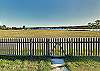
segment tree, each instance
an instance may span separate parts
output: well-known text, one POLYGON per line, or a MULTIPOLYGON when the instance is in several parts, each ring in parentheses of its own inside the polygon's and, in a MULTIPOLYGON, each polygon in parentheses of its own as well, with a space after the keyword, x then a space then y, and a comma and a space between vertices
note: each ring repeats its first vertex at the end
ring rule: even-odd
POLYGON ((25 26, 23 26, 23 29, 25 29, 25 26))
POLYGON ((92 27, 92 23, 88 23, 88 28, 91 29, 92 27))
POLYGON ((95 24, 97 23, 88 23, 88 27, 91 29, 98 29, 98 25, 95 24))
POLYGON ((4 25, 3 24, 2 29, 6 29, 6 25, 4 25))

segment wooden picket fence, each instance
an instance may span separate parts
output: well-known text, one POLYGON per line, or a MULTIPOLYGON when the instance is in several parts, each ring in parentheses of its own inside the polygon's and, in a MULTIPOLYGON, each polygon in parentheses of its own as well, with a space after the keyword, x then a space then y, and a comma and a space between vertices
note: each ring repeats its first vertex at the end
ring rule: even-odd
POLYGON ((100 56, 100 38, 98 37, 70 37, 72 38, 68 37, 70 38, 0 38, 0 55, 23 55, 38 56, 100 56))

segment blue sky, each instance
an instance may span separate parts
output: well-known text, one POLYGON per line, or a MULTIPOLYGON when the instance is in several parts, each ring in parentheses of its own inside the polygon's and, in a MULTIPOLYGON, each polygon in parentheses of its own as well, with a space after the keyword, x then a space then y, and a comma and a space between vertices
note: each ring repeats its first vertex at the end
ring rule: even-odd
POLYGON ((0 0, 0 25, 3 25, 4 24, 8 26, 15 26, 19 27, 24 25, 28 27, 39 26, 61 26, 78 25, 85 25, 89 22, 93 22, 97 19, 100 19, 100 0, 0 0))

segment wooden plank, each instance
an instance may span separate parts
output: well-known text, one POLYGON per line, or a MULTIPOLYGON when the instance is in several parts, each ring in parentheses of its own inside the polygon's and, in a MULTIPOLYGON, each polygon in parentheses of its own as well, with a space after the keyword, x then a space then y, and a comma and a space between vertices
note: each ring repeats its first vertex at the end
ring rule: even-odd
POLYGON ((66 55, 68 55, 68 38, 66 38, 66 45, 65 43, 66 47, 66 55))
POLYGON ((42 37, 41 42, 42 40, 41 47, 41 54, 43 57, 43 44, 44 42, 42 37))
MULTIPOLYGON (((8 47, 6 47, 6 52, 7 55, 8 53, 8 47)), ((7 42, 7 37, 5 41, 7 42)), ((6 43, 6 46, 7 46, 8 43, 6 43)))
POLYGON ((73 38, 71 38, 71 54, 73 57, 73 38))
POLYGON ((51 38, 49 38, 49 56, 51 56, 51 38))
POLYGON ((82 38, 80 38, 80 42, 81 52, 81 56, 83 56, 83 49, 82 42, 82 38))
POLYGON ((74 51, 73 52, 73 56, 75 56, 76 49, 75 44, 75 38, 73 38, 73 43, 74 47, 73 45, 74 51))
POLYGON ((70 37, 69 39, 69 43, 70 41, 69 46, 69 54, 71 57, 72 53, 72 42, 70 37))
POLYGON ((38 55, 38 38, 36 38, 36 55, 38 55))
POLYGON ((92 56, 92 36, 90 39, 90 56, 92 56))
POLYGON ((24 42, 25 38, 23 38, 22 41, 22 54, 23 56, 25 51, 24 42))
MULTIPOLYGON (((13 44, 13 48, 12 46, 13 51, 13 55, 15 55, 15 52, 14 43, 13 44)), ((15 41, 13 37, 12 40, 13 42, 15 41)))
POLYGON ((34 47, 33 53, 35 57, 36 54, 36 42, 35 44, 36 39, 34 37, 33 39, 33 49, 34 47))
POLYGON ((68 38, 68 55, 70 55, 70 38, 68 38))
POLYGON ((52 38, 50 38, 50 43, 51 41, 50 45, 51 49, 50 56, 52 56, 52 38))
MULTIPOLYGON (((47 46, 46 48, 47 43, 46 42, 45 44, 45 56, 47 56, 47 46)), ((46 41, 46 39, 45 37, 45 43, 46 41)))
POLYGON ((41 37, 39 40, 39 43, 40 41, 41 43, 40 42, 39 44, 40 56, 42 56, 42 53, 41 48, 43 47, 41 47, 42 41, 41 37))
MULTIPOLYGON (((8 42, 8 54, 10 54, 10 49, 9 44, 8 42)), ((8 41, 9 43, 9 38, 8 37, 8 41)), ((3 38, 2 41, 3 43, 3 38)))
MULTIPOLYGON (((1 44, 1 49, 3 49, 3 44, 2 42, 1 44)), ((2 39, 1 37, 1 43, 2 41, 2 39)), ((3 52, 0 53, 3 54, 3 52)))
POLYGON ((56 38, 54 38, 55 45, 54 46, 54 55, 56 55, 56 38))
POLYGON ((50 43, 51 41, 50 46, 50 56, 52 56, 52 38, 50 38, 50 43))
POLYGON ((27 53, 26 48, 26 38, 24 38, 23 41, 23 55, 25 55, 27 53))
POLYGON ((59 42, 59 46, 61 50, 61 56, 64 56, 64 38, 59 38, 59 41, 58 42, 59 42), (59 42, 60 41, 60 42, 59 42))
POLYGON ((96 51, 95 53, 96 46, 95 48, 96 44, 95 41, 97 40, 94 38, 92 38, 92 43, 93 41, 92 46, 93 50, 92 51, 92 56, 95 56, 96 51))
POLYGON ((98 56, 98 38, 96 36, 96 56, 98 56))
MULTIPOLYGON (((9 47, 8 44, 10 43, 7 43, 7 54, 9 54, 9 47)), ((7 42, 9 42, 9 38, 7 38, 7 42)))
POLYGON ((52 54, 54 57, 54 38, 52 38, 52 54))
POLYGON ((68 43, 69 41, 68 46, 68 51, 69 51, 68 55, 70 55, 70 49, 71 51, 70 46, 70 38, 68 38, 68 43))
POLYGON ((17 41, 17 37, 16 39, 16 43, 14 43, 15 51, 15 55, 17 55, 17 49, 16 45, 17 41))
POLYGON ((32 56, 32 37, 30 40, 30 56, 32 56))
POLYGON ((98 47, 99 49, 98 43, 99 45, 98 36, 97 38, 97 43, 96 41, 97 45, 97 56, 99 56, 98 51, 99 53, 99 51, 98 47))
POLYGON ((62 42, 63 42, 61 47, 62 49, 62 56, 64 56, 64 38, 62 38, 62 42))
POLYGON ((44 46, 43 44, 44 48, 43 51, 44 49, 44 56, 45 54, 45 37, 44 39, 44 46))
POLYGON ((52 38, 52 54, 54 57, 54 38, 52 38))
POLYGON ((65 44, 66 40, 64 37, 64 42, 63 46, 64 44, 63 49, 64 47, 63 52, 63 56, 67 55, 66 54, 66 42, 65 44))
MULTIPOLYGON (((4 50, 5 48, 4 53, 5 54, 6 54, 6 50, 5 47, 6 49, 6 44, 7 43, 4 43, 4 50)), ((4 41, 5 42, 5 37, 4 40, 4 41)))
POLYGON ((78 46, 77 48, 78 44, 77 41, 78 41, 76 37, 76 57, 78 54, 78 46))
MULTIPOLYGON (((5 44, 6 43, 3 43, 3 49, 5 49, 5 44)), ((3 42, 6 42, 5 41, 5 39, 4 37, 3 42)), ((3 54, 5 54, 5 50, 4 50, 3 54)))
MULTIPOLYGON (((3 43, 3 49, 5 49, 5 44, 6 43, 3 43)), ((4 37, 3 42, 6 42, 5 41, 5 39, 4 37)), ((5 54, 5 50, 4 50, 3 54, 5 54)))
MULTIPOLYGON (((0 48, 2 49, 2 44, 1 42, 0 44, 0 48)), ((1 55, 3 53, 1 52, 0 52, 1 55)), ((0 37, 0 43, 1 41, 1 39, 0 37)), ((0 50, 0 51, 1 51, 2 50, 0 50)))
POLYGON ((98 38, 99 43, 98 44, 98 54, 100 57, 100 38, 98 38))
POLYGON ((49 53, 49 40, 50 39, 46 38, 46 47, 47 51, 46 49, 47 56, 51 55, 49 53))
POLYGON ((58 49, 55 51, 59 51, 58 52, 57 56, 62 56, 62 38, 58 38, 56 48, 58 49))
POLYGON ((17 52, 17 56, 18 54, 18 37, 17 40, 17 44, 16 42, 17 52))
MULTIPOLYGON (((12 55, 12 43, 11 44, 9 43, 10 53, 11 51, 10 55, 11 53, 12 55)), ((12 42, 12 37, 11 39, 10 37, 10 42, 12 42)), ((4 38, 4 40, 5 40, 5 39, 4 38)))
POLYGON ((20 46, 21 42, 20 41, 20 37, 19 39, 19 55, 21 55, 21 50, 20 46))
POLYGON ((87 39, 89 38, 86 38, 86 56, 88 56, 88 50, 87 43, 88 45, 87 39))
POLYGON ((35 52, 34 47, 34 38, 32 38, 33 43, 32 44, 33 48, 32 53, 33 57, 35 52))
POLYGON ((85 56, 85 50, 86 52, 85 47, 85 38, 83 38, 83 56, 85 56))
MULTIPOLYGON (((40 44, 42 43, 38 43, 38 54, 40 57, 41 53, 41 49, 40 51, 41 45, 40 44)), ((41 42, 40 39, 41 38, 38 38, 38 42, 41 42)))
POLYGON ((20 41, 20 48, 21 50, 20 54, 23 55, 22 52, 22 42, 23 44, 22 39, 24 38, 21 38, 20 41))
POLYGON ((90 38, 88 38, 88 56, 90 56, 90 38))
POLYGON ((98 36, 97 39, 97 56, 99 56, 98 51, 98 43, 99 45, 98 36))
POLYGON ((44 55, 44 38, 42 38, 42 55, 44 55))
POLYGON ((61 41, 62 43, 62 38, 59 38, 58 40, 59 44, 58 42, 58 48, 57 46, 58 50, 59 51, 60 51, 58 55, 60 55, 61 57, 62 53, 62 48, 61 43, 62 45, 61 41))
POLYGON ((80 45, 80 38, 78 38, 79 46, 79 57, 80 55, 80 48, 81 50, 80 45))
MULTIPOLYGON (((13 51, 14 49, 13 55, 16 55, 16 48, 15 44, 17 43, 12 43, 14 44, 13 47, 13 51)), ((16 42, 16 38, 13 38, 13 41, 16 42)))

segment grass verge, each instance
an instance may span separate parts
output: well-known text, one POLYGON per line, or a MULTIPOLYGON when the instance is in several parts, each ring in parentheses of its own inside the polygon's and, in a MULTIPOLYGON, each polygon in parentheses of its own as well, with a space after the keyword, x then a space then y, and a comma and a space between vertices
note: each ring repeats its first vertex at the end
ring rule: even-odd
POLYGON ((32 60, 30 60, 25 57, 26 58, 21 58, 21 61, 20 58, 18 60, 18 56, 16 59, 12 57, 9 58, 10 59, 5 59, 8 57, 3 56, 3 57, 4 58, 0 57, 0 71, 50 71, 51 67, 51 63, 49 59, 45 59, 44 57, 44 59, 40 58, 35 58, 32 60))
POLYGON ((69 57, 65 59, 65 65, 68 69, 69 68, 70 71, 100 71, 100 57, 93 56, 91 57, 81 56, 83 57, 69 57))

